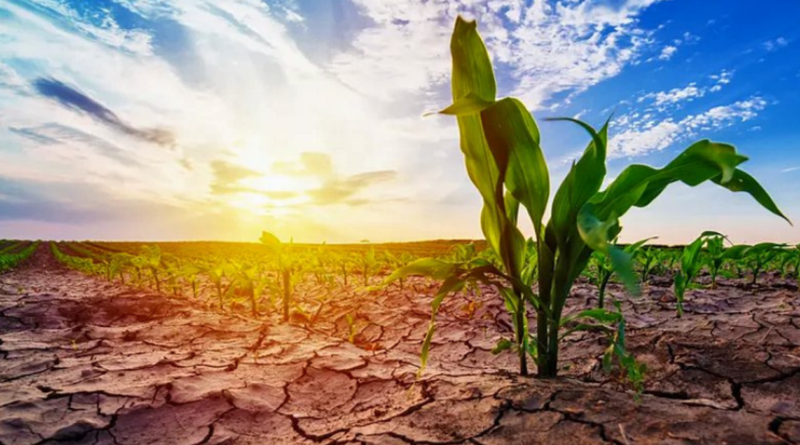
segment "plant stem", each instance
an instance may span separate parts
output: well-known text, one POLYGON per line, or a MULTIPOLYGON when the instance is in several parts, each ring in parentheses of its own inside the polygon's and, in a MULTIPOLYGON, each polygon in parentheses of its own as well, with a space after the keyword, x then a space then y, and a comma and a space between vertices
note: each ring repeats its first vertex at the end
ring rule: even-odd
POLYGON ((527 349, 524 347, 527 334, 525 327, 526 325, 526 312, 525 299, 521 293, 517 293, 517 309, 515 326, 516 324, 517 343, 520 366, 520 375, 524 376, 528 376, 527 361, 527 349))
POLYGON ((289 316, 289 302, 291 294, 290 271, 289 269, 285 269, 282 271, 283 291, 283 320, 288 322, 289 316))
POLYGON ((598 306, 600 309, 604 308, 604 300, 606 288, 608 283, 610 279, 611 273, 605 272, 603 277, 602 277, 599 289, 598 302, 598 306))

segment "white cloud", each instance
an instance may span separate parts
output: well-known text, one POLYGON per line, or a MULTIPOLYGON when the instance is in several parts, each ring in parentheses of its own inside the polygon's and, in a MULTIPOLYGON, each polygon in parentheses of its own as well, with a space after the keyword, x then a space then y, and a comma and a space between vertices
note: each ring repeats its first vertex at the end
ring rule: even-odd
POLYGON ((773 52, 783 47, 787 46, 789 42, 785 37, 779 37, 773 40, 769 40, 763 43, 764 48, 769 52, 773 52))
POLYGON ((677 51, 678 49, 676 46, 668 45, 661 49, 662 50, 658 58, 660 60, 665 61, 670 60, 677 51))
POLYGON ((724 70, 718 75, 713 75, 709 76, 709 78, 716 81, 715 85, 711 86, 710 89, 711 92, 717 92, 721 90, 723 86, 729 84, 731 81, 734 71, 730 70, 724 70))
POLYGON ((760 97, 753 97, 746 100, 738 101, 728 105, 715 107, 701 113, 687 116, 677 121, 670 117, 660 120, 651 114, 623 116, 614 122, 615 126, 624 130, 612 136, 609 144, 609 153, 613 157, 639 156, 655 151, 659 151, 669 147, 674 143, 681 142, 694 138, 753 119, 766 107, 767 101, 760 97))
POLYGON ((74 27, 80 32, 108 46, 139 55, 152 55, 151 37, 148 33, 140 30, 129 30, 121 29, 119 25, 108 10, 101 9, 93 11, 91 20, 98 23, 90 23, 75 10, 62 1, 54 0, 33 0, 31 2, 57 16, 65 27, 74 27))
POLYGON ((637 99, 637 103, 641 103, 651 101, 659 111, 664 111, 670 106, 678 106, 685 102, 690 102, 696 99, 704 97, 709 92, 714 93, 719 91, 726 85, 730 83, 734 72, 730 70, 724 70, 718 74, 714 74, 707 77, 713 81, 713 85, 708 85, 698 86, 696 82, 693 82, 684 87, 676 88, 666 91, 652 92, 642 95, 637 99))
POLYGON ((353 43, 353 50, 341 54, 334 59, 329 69, 346 84, 365 94, 385 100, 403 101, 411 94, 429 91, 446 83, 450 68, 448 45, 452 24, 458 14, 477 18, 482 33, 495 60, 509 67, 515 84, 505 86, 511 94, 521 97, 530 108, 542 108, 546 101, 558 93, 576 94, 603 80, 616 75, 637 57, 642 48, 650 44, 649 32, 638 27, 637 20, 639 13, 658 0, 627 0, 612 6, 605 2, 585 1, 558 2, 536 1, 530 4, 522 0, 464 0, 448 2, 419 2, 412 0, 396 0, 386 1, 356 0, 362 13, 375 22, 375 26, 362 30, 353 43))
POLYGON ((695 83, 692 83, 683 88, 675 88, 671 90, 652 93, 643 96, 638 99, 638 102, 642 102, 647 99, 652 99, 657 107, 665 104, 674 104, 679 102, 688 101, 704 96, 706 89, 704 88, 698 88, 695 83))

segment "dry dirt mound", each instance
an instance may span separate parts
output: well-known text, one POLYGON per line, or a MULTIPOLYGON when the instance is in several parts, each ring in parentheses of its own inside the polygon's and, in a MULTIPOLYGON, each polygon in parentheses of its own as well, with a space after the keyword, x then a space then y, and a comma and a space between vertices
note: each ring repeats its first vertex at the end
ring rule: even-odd
MULTIPOLYGON (((320 331, 204 311, 188 301, 106 283, 57 266, 43 245, 26 268, 0 277, 0 441, 4 444, 66 443, 97 444, 209 444, 322 443, 403 444, 408 443, 557 444, 800 444, 800 305, 796 291, 766 287, 754 293, 733 287, 692 293, 685 318, 676 321, 667 290, 653 287, 646 297, 624 303, 630 326, 629 346, 649 367, 647 389, 638 404, 613 376, 600 372, 597 360, 604 346, 596 336, 575 336, 563 348, 564 377, 549 382, 513 376, 514 357, 489 353, 496 339, 505 332, 495 296, 485 293, 486 303, 471 321, 445 311, 426 374, 416 381, 417 355, 429 311, 425 303, 410 308, 408 302, 428 302, 425 287, 381 318, 379 307, 392 307, 393 293, 380 294, 366 312, 383 347, 368 351, 320 331), (402 320, 390 314, 404 313, 402 320)), ((592 304, 592 288, 578 286, 571 310, 592 304)))

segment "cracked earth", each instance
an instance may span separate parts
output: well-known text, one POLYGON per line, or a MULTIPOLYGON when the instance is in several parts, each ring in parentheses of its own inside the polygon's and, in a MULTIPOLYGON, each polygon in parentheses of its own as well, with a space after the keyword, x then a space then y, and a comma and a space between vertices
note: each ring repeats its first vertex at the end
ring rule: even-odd
MULTIPOLYGON (((546 381, 513 375, 517 366, 513 354, 492 355, 490 351, 500 336, 509 336, 511 324, 497 295, 490 291, 453 298, 443 305, 427 371, 417 380, 418 352, 427 326, 435 283, 421 280, 358 297, 358 342, 348 343, 344 319, 348 297, 332 305, 325 322, 308 327, 212 311, 198 302, 110 283, 59 267, 44 244, 25 267, 0 277, 0 444, 396 444, 419 443, 521 444, 800 444, 800 296, 794 283, 765 276, 766 285, 751 288, 729 280, 714 290, 690 290, 684 317, 676 320, 670 280, 655 279, 641 298, 627 298, 617 286, 609 291, 622 301, 628 321, 628 348, 648 366, 645 391, 638 402, 615 373, 603 373, 600 363, 605 341, 594 334, 573 335, 562 343, 560 378, 546 381), (462 307, 477 300, 483 302, 467 314, 462 307)), ((594 306, 595 288, 581 283, 575 287, 569 312, 594 306)))

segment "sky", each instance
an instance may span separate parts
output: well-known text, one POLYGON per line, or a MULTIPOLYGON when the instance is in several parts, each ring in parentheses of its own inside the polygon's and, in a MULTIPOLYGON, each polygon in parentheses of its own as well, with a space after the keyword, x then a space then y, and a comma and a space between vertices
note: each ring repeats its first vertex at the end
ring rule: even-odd
POLYGON ((800 2, 730 0, 233 0, 0 0, 0 238, 130 240, 257 240, 262 229, 300 242, 396 241, 480 237, 480 197, 466 176, 453 117, 422 114, 450 105, 450 32, 458 14, 477 21, 495 65, 499 96, 518 96, 538 121, 553 183, 559 183, 589 140, 574 124, 543 121, 548 117, 575 116, 599 127, 611 116, 609 181, 631 162, 662 166, 695 140, 705 138, 733 144, 751 160, 741 166, 758 178, 798 229, 759 207, 751 198, 707 184, 694 188, 674 184, 647 209, 634 209, 622 219, 624 242, 657 235, 662 243, 685 243, 707 229, 727 233, 735 243, 800 242, 800 2))

